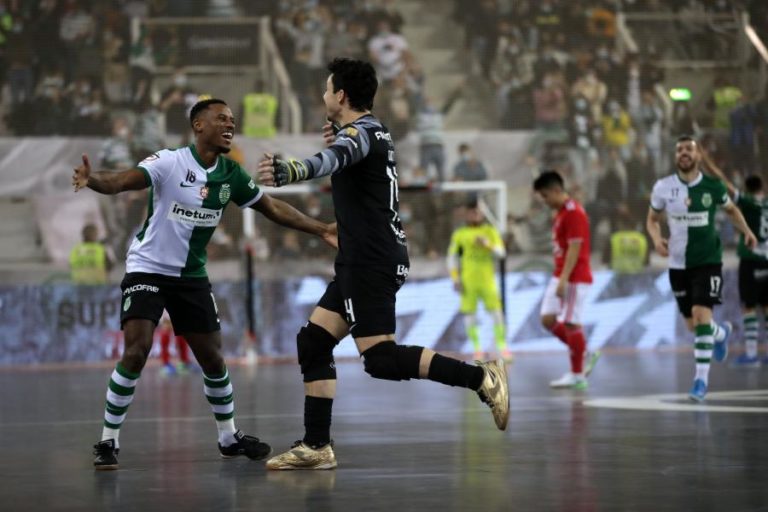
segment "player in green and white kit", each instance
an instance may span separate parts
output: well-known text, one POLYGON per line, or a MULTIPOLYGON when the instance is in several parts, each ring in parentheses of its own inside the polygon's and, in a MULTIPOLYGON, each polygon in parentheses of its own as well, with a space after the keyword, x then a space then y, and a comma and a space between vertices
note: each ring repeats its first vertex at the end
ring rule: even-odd
POLYGON ((745 191, 740 191, 727 179, 722 171, 707 155, 703 153, 703 164, 725 183, 732 198, 743 214, 748 225, 757 238, 759 244, 753 249, 746 246, 743 234, 740 238, 737 251, 739 258, 739 270, 738 277, 740 298, 742 307, 745 350, 735 361, 735 366, 759 367, 761 362, 758 356, 758 326, 757 307, 761 306, 763 316, 768 309, 768 200, 765 196, 762 179, 756 175, 749 176, 745 181, 745 191))
POLYGON ((150 187, 148 214, 146 222, 131 244, 126 261, 126 276, 121 284, 122 294, 121 321, 125 342, 124 352, 109 381, 102 439, 95 447, 95 469, 118 469, 119 433, 141 372, 152 346, 153 332, 164 310, 168 311, 176 333, 185 337, 204 373, 204 390, 217 422, 219 450, 223 458, 245 455, 253 459, 265 458, 271 451, 270 446, 236 429, 234 422, 233 388, 221 353, 220 321, 206 271, 206 247, 228 203, 233 202, 242 208, 252 207, 276 223, 319 236, 331 245, 336 246, 336 226, 322 223, 305 216, 286 203, 266 196, 238 164, 222 156, 230 151, 235 125, 231 110, 222 100, 211 99, 198 102, 191 110, 190 121, 195 134, 195 143, 183 148, 162 150, 146 158, 136 168, 121 172, 92 172, 87 156, 83 154, 83 164, 75 169, 72 181, 75 192, 86 187, 103 194, 113 194, 150 187))
POLYGON ((754 247, 757 241, 740 211, 729 198, 725 184, 718 179, 703 174, 699 169, 701 155, 696 142, 690 137, 685 136, 678 139, 676 146, 676 173, 659 180, 654 185, 646 226, 658 253, 669 258, 669 278, 680 311, 685 318, 688 328, 695 333, 696 374, 689 395, 693 401, 702 401, 707 392, 709 368, 712 357, 717 361, 723 361, 727 355, 727 341, 731 328, 729 324, 717 325, 712 318, 712 307, 720 303, 722 279, 722 250, 720 238, 714 223, 716 208, 721 206, 737 229, 743 234, 747 247, 754 247), (660 224, 665 213, 670 233, 669 240, 662 237, 660 224))

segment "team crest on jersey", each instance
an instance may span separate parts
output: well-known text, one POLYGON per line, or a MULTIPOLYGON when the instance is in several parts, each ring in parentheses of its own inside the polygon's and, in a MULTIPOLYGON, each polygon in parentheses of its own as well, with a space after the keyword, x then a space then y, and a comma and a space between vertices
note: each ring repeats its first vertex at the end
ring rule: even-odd
POLYGON ((205 186, 200 189, 200 197, 201 195, 202 199, 206 199, 208 197, 209 193, 209 188, 206 186, 205 186))
POLYGON ((125 300, 124 302, 123 311, 125 311, 127 312, 131 305, 131 298, 129 295, 125 300))
POLYGON ((351 137, 353 137, 357 136, 359 132, 356 128, 352 127, 349 127, 345 129, 346 134, 351 137))
POLYGON ((701 201, 703 206, 707 208, 711 206, 712 204, 712 198, 710 194, 705 192, 702 196, 701 201))
POLYGON ((230 184, 223 184, 219 192, 219 199, 222 204, 226 203, 230 198, 231 194, 230 184))

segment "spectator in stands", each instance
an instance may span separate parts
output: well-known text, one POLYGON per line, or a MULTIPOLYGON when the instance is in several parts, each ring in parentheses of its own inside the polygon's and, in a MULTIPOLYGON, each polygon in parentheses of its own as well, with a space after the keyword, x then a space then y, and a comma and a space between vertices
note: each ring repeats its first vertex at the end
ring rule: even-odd
POLYGON ((134 124, 132 142, 132 151, 134 161, 141 161, 149 155, 161 149, 166 147, 165 138, 165 131, 163 127, 162 114, 158 108, 152 102, 149 96, 145 96, 138 105, 139 111, 134 124))
POLYGON ((739 102, 743 94, 740 88, 730 83, 728 79, 722 76, 715 77, 715 85, 712 96, 706 106, 714 112, 712 125, 714 128, 728 130, 730 129, 730 120, 729 115, 732 110, 739 106, 739 102))
POLYGON ((652 167, 656 175, 660 176, 664 170, 664 157, 662 145, 663 139, 663 130, 664 114, 661 104, 653 91, 645 89, 642 93, 642 103, 640 109, 640 122, 636 124, 639 138, 643 140, 651 158, 652 167))
POLYGON ((8 62, 7 78, 12 108, 23 103, 32 100, 34 89, 34 77, 33 64, 36 60, 32 50, 32 42, 29 28, 15 37, 9 39, 7 46, 7 53, 6 57, 8 62))
POLYGON ((533 9, 533 15, 534 25, 539 33, 539 37, 543 40, 552 40, 556 34, 561 33, 563 29, 562 22, 561 11, 553 0, 539 0, 533 9))
POLYGON ((460 96, 463 85, 463 81, 450 95, 440 108, 434 105, 430 97, 423 97, 416 119, 416 128, 419 138, 419 168, 429 176, 430 169, 434 168, 436 179, 441 182, 445 180, 444 171, 445 160, 444 137, 443 129, 444 117, 450 110, 455 101, 460 96))
POLYGON ((496 45, 496 54, 493 60, 490 72, 490 79, 496 91, 496 111, 503 128, 512 115, 510 110, 511 96, 514 91, 533 81, 533 71, 529 61, 524 54, 524 50, 513 30, 510 22, 502 19, 499 23, 499 30, 500 35, 496 45))
POLYGON ((34 117, 35 126, 33 133, 40 136, 51 135, 66 135, 70 133, 71 125, 70 121, 72 109, 70 103, 66 97, 62 88, 52 84, 47 86, 43 90, 43 95, 37 99, 34 117))
POLYGON ((93 43, 96 35, 96 27, 94 17, 79 0, 65 0, 59 27, 59 36, 64 46, 65 64, 64 70, 67 80, 71 79, 73 74, 78 68, 79 64, 78 55, 86 45, 93 43))
POLYGON ((570 141, 571 148, 570 152, 570 160, 574 171, 576 183, 586 183, 588 179, 588 172, 591 167, 591 162, 596 156, 596 142, 600 137, 599 126, 593 117, 589 103, 584 96, 577 94, 574 98, 569 121, 570 141))
POLYGON ((370 58, 376 69, 379 80, 384 83, 392 81, 401 75, 405 68, 405 60, 409 51, 408 44, 403 36, 394 32, 391 27, 389 20, 383 19, 378 22, 376 31, 368 42, 368 50, 370 58))
MULTIPOLYGON (((652 172, 652 161, 647 147, 641 138, 637 138, 633 144, 631 156, 626 165, 627 180, 628 185, 626 201, 628 206, 628 211, 634 226, 642 226, 647 214, 652 189, 656 179, 660 174, 652 172)), ((664 175, 665 169, 660 172, 664 175)))
POLYGON ((112 127, 112 136, 103 142, 98 157, 99 167, 105 170, 116 171, 122 171, 133 167, 134 161, 131 149, 131 133, 130 126, 126 118, 122 117, 118 117, 113 120, 112 127))
POLYGON ((131 46, 130 53, 131 97, 132 103, 136 105, 143 104, 149 96, 151 90, 153 77, 155 72, 155 60, 152 39, 144 26, 137 42, 131 46))
POLYGON ((185 141, 188 136, 190 131, 188 120, 188 112, 198 99, 198 92, 188 85, 188 79, 185 71, 183 67, 177 67, 174 72, 171 84, 163 93, 159 109, 165 113, 166 121, 166 129, 168 133, 176 135, 183 135, 185 141))
POLYGON ((461 143, 458 148, 459 156, 459 161, 455 166, 453 172, 453 177, 454 181, 483 181, 488 178, 488 174, 484 165, 475 155, 470 145, 466 143, 461 143))
POLYGON ((616 22, 614 2, 609 2, 605 0, 591 2, 592 6, 588 9, 587 30, 589 34, 593 39, 598 41, 603 40, 614 41, 616 37, 616 22))
POLYGON ((384 108, 384 113, 382 117, 386 122, 392 136, 396 141, 401 139, 406 136, 409 130, 411 121, 411 99, 408 88, 407 76, 404 71, 395 77, 391 82, 387 88, 382 91, 381 97, 378 101, 384 108))
POLYGON ((592 68, 588 68, 584 73, 573 85, 571 89, 571 93, 572 97, 583 96, 588 102, 592 120, 595 122, 599 122, 602 116, 604 103, 607 97, 607 86, 597 75, 596 71, 592 68))
POLYGON ((627 112, 617 100, 610 100, 602 117, 602 130, 605 147, 608 151, 615 150, 625 159, 628 159, 630 150, 629 144, 630 140, 631 123, 630 118, 627 112))
POLYGON ((90 86, 87 93, 82 97, 82 101, 79 107, 75 107, 73 114, 74 118, 72 125, 75 134, 94 136, 103 136, 110 130, 110 123, 107 111, 107 106, 104 99, 103 88, 90 86))
POLYGON ((535 112, 536 129, 542 132, 559 134, 563 131, 567 110, 566 96, 554 73, 548 72, 543 76, 539 86, 533 92, 533 96, 535 112))
POLYGON ((699 123, 695 118, 688 102, 682 101, 674 102, 672 117, 672 127, 671 132, 675 134, 698 134, 701 130, 699 123))

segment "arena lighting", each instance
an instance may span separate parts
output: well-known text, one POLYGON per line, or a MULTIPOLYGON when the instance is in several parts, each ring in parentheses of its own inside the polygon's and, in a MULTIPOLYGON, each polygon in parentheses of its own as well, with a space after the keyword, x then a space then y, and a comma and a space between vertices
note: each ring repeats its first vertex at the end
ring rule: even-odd
POLYGON ((692 95, 690 89, 686 88, 672 88, 669 92, 669 97, 674 101, 691 101, 692 95))

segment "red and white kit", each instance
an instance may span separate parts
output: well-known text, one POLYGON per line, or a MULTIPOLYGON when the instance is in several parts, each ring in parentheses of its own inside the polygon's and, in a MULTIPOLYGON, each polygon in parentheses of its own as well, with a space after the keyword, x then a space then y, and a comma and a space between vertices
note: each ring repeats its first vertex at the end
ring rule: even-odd
POLYGON ((581 324, 583 305, 589 292, 592 281, 592 274, 590 266, 590 241, 589 220, 582 206, 573 199, 568 199, 558 212, 554 220, 552 233, 555 269, 545 292, 541 308, 541 315, 557 315, 557 321, 566 324, 581 324), (572 241, 581 241, 578 260, 569 278, 564 299, 557 297, 556 290, 565 261, 568 244, 572 241))

